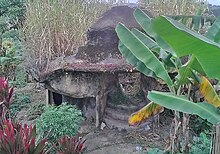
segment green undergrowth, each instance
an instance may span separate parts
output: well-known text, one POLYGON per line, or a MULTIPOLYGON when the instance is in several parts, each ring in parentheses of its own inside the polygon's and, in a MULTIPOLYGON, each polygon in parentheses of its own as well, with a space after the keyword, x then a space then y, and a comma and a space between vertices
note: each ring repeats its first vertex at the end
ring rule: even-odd
POLYGON ((9 109, 9 110, 11 117, 14 117, 12 118, 16 117, 16 116, 18 113, 19 112, 24 108, 27 108, 25 109, 29 108, 29 106, 31 102, 30 95, 28 95, 24 93, 16 92, 18 93, 15 93, 12 104, 11 105, 9 109))
POLYGON ((198 138, 193 140, 192 145, 190 150, 190 154, 209 154, 210 150, 211 139, 211 135, 207 134, 202 132, 202 134, 201 132, 198 138))
POLYGON ((64 135, 72 136, 76 135, 79 128, 80 122, 83 120, 81 111, 74 107, 76 106, 63 104, 59 106, 50 106, 46 107, 44 111, 41 115, 36 121, 37 131, 38 134, 42 134, 41 137, 42 138, 47 137, 47 138, 50 143, 54 143, 58 138, 64 135))

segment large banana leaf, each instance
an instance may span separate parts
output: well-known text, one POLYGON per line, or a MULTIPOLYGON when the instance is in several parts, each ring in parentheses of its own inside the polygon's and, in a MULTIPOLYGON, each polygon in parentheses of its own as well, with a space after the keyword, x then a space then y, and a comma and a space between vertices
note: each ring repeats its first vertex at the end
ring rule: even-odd
POLYGON ((146 13, 139 9, 136 9, 134 12, 134 16, 136 20, 141 26, 143 29, 149 36, 153 37, 157 34, 152 30, 151 23, 151 19, 146 13))
POLYGON ((208 77, 212 78, 216 78, 220 80, 220 74, 219 72, 220 64, 219 60, 220 56, 220 47, 218 44, 199 34, 190 30, 183 25, 167 17, 161 17, 163 16, 156 18, 153 22, 153 28, 169 46, 174 50, 178 57, 180 57, 188 55, 194 55, 203 69, 206 73, 208 77))
POLYGON ((151 116, 155 116, 157 114, 163 112, 163 107, 152 102, 151 102, 136 112, 134 113, 130 116, 128 121, 129 125, 134 126, 141 124, 143 122, 147 121, 151 116))
POLYGON ((143 73, 144 75, 156 78, 156 77, 155 73, 146 67, 144 63, 138 60, 133 54, 125 45, 121 43, 121 40, 119 43, 118 49, 119 47, 119 50, 125 58, 127 62, 134 66, 136 70, 137 70, 143 73))
POLYGON ((195 103, 188 100, 187 99, 186 97, 182 96, 172 95, 174 94, 168 93, 155 91, 151 91, 150 93, 149 91, 148 97, 151 101, 155 102, 160 105, 170 109, 186 113, 193 114, 197 115, 213 124, 216 124, 220 122, 220 115, 218 110, 213 105, 203 102, 205 103, 195 103))
POLYGON ((216 92, 215 91, 213 87, 209 81, 208 79, 203 76, 200 76, 201 80, 201 82, 199 84, 199 90, 200 92, 208 103, 214 105, 215 107, 219 107, 220 105, 220 99, 216 92))
POLYGON ((149 69, 154 72, 157 77, 160 78, 165 81, 167 85, 171 87, 173 85, 172 81, 163 65, 158 59, 146 45, 142 43, 142 41, 137 38, 132 32, 123 25, 122 24, 118 24, 116 28, 116 32, 121 42, 128 48, 136 58, 140 61, 149 69))
POLYGON ((147 34, 151 37, 154 38, 159 46, 173 54, 175 57, 175 54, 169 46, 162 40, 160 36, 156 35, 158 34, 154 32, 152 28, 151 21, 152 21, 151 19, 146 13, 139 9, 136 9, 134 12, 134 16, 136 20, 147 34))
POLYGON ((142 43, 144 43, 148 48, 152 50, 153 49, 158 49, 159 52, 160 47, 153 39, 147 36, 147 35, 140 31, 135 28, 134 27, 131 31, 136 37, 142 41, 142 43))
POLYGON ((169 54, 162 49, 155 41, 148 36, 142 32, 134 28, 131 31, 136 37, 142 41, 142 43, 144 43, 149 49, 155 53, 159 59, 163 60, 164 64, 171 67, 175 67, 175 65, 171 58, 172 56, 172 54, 169 58, 169 54))
POLYGON ((177 76, 177 83, 178 87, 180 85, 186 84, 190 82, 189 79, 189 78, 193 78, 194 80, 194 76, 192 74, 192 70, 197 70, 195 71, 199 72, 203 75, 205 75, 205 73, 202 67, 198 61, 195 56, 191 56, 189 61, 185 64, 179 68, 179 74, 177 76))
POLYGON ((210 27, 205 35, 206 37, 216 42, 216 43, 220 43, 220 15, 215 21, 211 27, 210 27))

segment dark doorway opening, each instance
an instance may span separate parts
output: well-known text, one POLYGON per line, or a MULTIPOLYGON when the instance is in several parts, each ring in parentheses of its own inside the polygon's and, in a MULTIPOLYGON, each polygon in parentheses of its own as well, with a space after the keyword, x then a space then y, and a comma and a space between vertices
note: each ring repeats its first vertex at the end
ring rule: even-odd
POLYGON ((62 95, 54 92, 52 93, 54 104, 57 105, 57 106, 62 104, 62 95))

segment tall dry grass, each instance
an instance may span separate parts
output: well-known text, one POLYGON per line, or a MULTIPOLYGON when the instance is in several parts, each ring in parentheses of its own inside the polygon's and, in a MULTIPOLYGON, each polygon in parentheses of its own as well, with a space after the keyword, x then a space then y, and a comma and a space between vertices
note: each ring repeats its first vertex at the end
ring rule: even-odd
POLYGON ((146 8, 151 11, 154 15, 154 16, 163 15, 194 15, 197 9, 202 9, 207 5, 207 1, 205 0, 139 0, 139 5, 146 8))
POLYGON ((27 54, 26 61, 28 61, 28 66, 34 67, 38 67, 38 69, 44 68, 48 63, 51 60, 57 57, 70 55, 76 53, 76 48, 84 44, 86 39, 86 32, 88 28, 99 16, 113 5, 125 2, 125 0, 110 0, 107 2, 103 2, 103 0, 28 0, 26 7, 27 11, 26 14, 26 23, 23 29, 23 33, 25 41, 24 42, 27 54))
MULTIPOLYGON (((27 0, 26 7, 26 21, 24 27, 22 31, 25 41, 23 43, 25 48, 26 54, 26 63, 28 67, 35 68, 39 70, 46 67, 49 61, 53 60, 57 57, 66 56, 71 54, 75 54, 77 47, 85 44, 86 36, 86 32, 89 26, 104 12, 112 6, 123 3, 129 2, 129 0, 108 0, 107 2, 104 0, 27 0)), ((181 14, 188 15, 194 14, 196 8, 200 7, 200 5, 203 0, 139 0, 139 4, 145 7, 152 12, 157 15, 162 14, 169 14, 176 15, 181 14)))

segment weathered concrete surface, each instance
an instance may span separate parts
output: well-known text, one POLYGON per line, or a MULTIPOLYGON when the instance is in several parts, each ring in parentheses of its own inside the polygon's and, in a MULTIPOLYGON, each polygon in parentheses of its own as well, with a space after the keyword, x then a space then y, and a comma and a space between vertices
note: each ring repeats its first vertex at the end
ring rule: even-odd
POLYGON ((52 91, 58 93, 75 98, 95 97, 99 94, 98 93, 102 87, 101 83, 104 81, 104 83, 107 88, 106 90, 110 90, 113 88, 117 87, 117 75, 116 75, 112 73, 108 73, 94 72, 96 73, 90 72, 63 72, 61 75, 57 76, 52 79, 47 81, 46 84, 46 88, 47 88, 52 91))
MULTIPOLYGON (((80 72, 84 73, 88 72, 93 73, 104 73, 108 72, 109 73, 113 73, 128 72, 131 70, 135 71, 134 70, 133 66, 132 66, 124 61, 126 60, 115 58, 107 58, 104 60, 100 61, 96 63, 90 63, 89 61, 85 60, 81 60, 77 59, 73 56, 69 56, 69 57, 62 58, 58 58, 50 63, 50 65, 43 71, 38 75, 38 81, 46 83, 46 82, 54 79, 55 78, 62 76, 64 76, 66 72, 80 72)), ((91 61, 96 61, 98 60, 93 60, 95 56, 94 57, 90 57, 91 61)), ((92 54, 91 52, 91 55, 94 55, 94 53, 92 54)))
MULTIPOLYGON (((88 60, 93 63, 103 60, 107 58, 113 58, 122 59, 121 55, 118 50, 118 44, 119 40, 115 31, 116 26, 118 23, 122 23, 127 27, 130 29, 133 28, 142 29, 141 27, 136 21, 134 17, 133 13, 136 8, 135 7, 123 6, 116 6, 118 7, 114 7, 107 11, 93 24, 91 26, 88 30, 87 35, 87 41, 86 46, 85 46, 78 48, 78 51, 76 55, 76 58, 87 60, 88 60)), ((145 11, 151 18, 152 14, 147 11, 145 11)))
POLYGON ((101 80, 100 75, 99 73, 93 73, 71 72, 67 72, 61 76, 55 78, 47 83, 47 88, 52 90, 53 91, 58 92, 65 95, 76 98, 94 97, 98 94, 98 90, 100 85, 99 81, 101 80))
MULTIPOLYGON (((103 14, 90 28, 90 32, 93 30, 101 30, 106 28, 109 27, 114 29, 119 22, 123 23, 123 24, 129 28, 136 28, 140 29, 140 26, 136 21, 133 15, 134 10, 138 7, 124 6, 115 6, 117 7, 113 7, 109 10, 104 13, 103 14)), ((151 13, 146 10, 144 10, 148 16, 152 18, 153 17, 151 13)))

